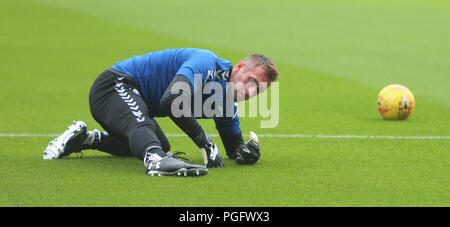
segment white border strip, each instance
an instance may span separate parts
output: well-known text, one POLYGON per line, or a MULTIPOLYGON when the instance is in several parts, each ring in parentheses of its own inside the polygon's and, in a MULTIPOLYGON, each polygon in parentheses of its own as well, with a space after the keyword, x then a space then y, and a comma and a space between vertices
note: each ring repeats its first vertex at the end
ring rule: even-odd
MULTIPOLYGON (((376 135, 324 135, 320 134, 316 135, 304 134, 259 134, 258 137, 273 138, 313 138, 324 139, 322 138, 329 139, 381 139, 402 140, 450 140, 450 136, 398 136, 376 135)), ((18 134, 0 134, 0 137, 55 137, 60 134, 41 134, 23 133, 18 134)), ((167 137, 186 137, 186 134, 166 134, 167 137)), ((209 136, 214 137, 218 137, 218 134, 209 134, 209 136)))

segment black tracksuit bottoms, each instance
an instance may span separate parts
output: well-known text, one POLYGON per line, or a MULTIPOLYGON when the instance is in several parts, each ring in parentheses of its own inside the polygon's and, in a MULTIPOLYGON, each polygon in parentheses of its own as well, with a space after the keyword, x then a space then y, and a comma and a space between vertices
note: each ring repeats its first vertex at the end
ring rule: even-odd
POLYGON ((134 81, 131 76, 109 69, 101 74, 95 81, 90 89, 89 98, 90 110, 93 117, 104 129, 108 134, 103 134, 101 142, 95 149, 115 155, 120 156, 135 156, 143 161, 147 148, 156 146, 161 148, 165 152, 170 151, 170 146, 169 142, 154 118, 150 117, 147 105, 141 96, 141 92, 134 81))

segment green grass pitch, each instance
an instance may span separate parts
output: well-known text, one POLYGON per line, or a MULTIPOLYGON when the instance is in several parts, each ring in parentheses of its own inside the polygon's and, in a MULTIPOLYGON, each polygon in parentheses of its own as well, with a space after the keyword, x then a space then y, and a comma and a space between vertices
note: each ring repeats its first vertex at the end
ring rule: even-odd
MULTIPOLYGON (((349 0, 293 1, 186 1, 26 0, 1 0, 0 5, 0 179, 0 206, 449 206, 450 126, 450 6, 446 1, 353 1, 349 0), (262 159, 255 166, 239 166, 233 161, 225 159, 225 169, 210 169, 208 176, 196 178, 147 177, 142 162, 134 158, 119 158, 95 151, 85 151, 83 158, 70 157, 62 160, 44 161, 41 154, 52 137, 44 135, 60 133, 74 120, 84 120, 90 129, 100 128, 90 115, 88 104, 88 92, 93 81, 101 72, 119 60, 151 51, 176 47, 193 47, 209 49, 235 63, 254 51, 270 56, 280 67, 280 119, 277 128, 263 129, 259 127, 261 118, 241 118, 242 129, 245 135, 251 130, 263 135, 313 135, 309 137, 261 137, 262 159), (376 97, 380 89, 390 83, 403 84, 412 90, 416 99, 416 109, 407 121, 383 121, 376 110, 376 97), (392 136, 398 139, 361 137, 343 138, 338 135, 392 136), (338 137, 318 137, 314 135, 334 135, 338 137), (17 136, 23 134, 43 136, 17 136)), ((187 137, 168 137, 174 150, 189 152, 194 163, 202 163, 201 154, 187 137)), ((169 119, 156 119, 164 131, 170 134, 181 134, 179 130, 169 119)), ((199 120, 209 134, 217 134, 211 120, 199 120)), ((213 137, 224 157, 224 149, 218 137, 213 137)))

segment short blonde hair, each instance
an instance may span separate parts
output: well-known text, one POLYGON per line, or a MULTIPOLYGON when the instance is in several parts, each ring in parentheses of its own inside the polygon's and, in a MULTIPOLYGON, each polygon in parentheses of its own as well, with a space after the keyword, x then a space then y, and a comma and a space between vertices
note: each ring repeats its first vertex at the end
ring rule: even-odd
POLYGON ((265 72, 271 81, 272 82, 278 80, 279 76, 278 68, 272 60, 260 54, 253 54, 248 56, 242 60, 246 62, 251 61, 254 65, 255 67, 262 66, 265 72))

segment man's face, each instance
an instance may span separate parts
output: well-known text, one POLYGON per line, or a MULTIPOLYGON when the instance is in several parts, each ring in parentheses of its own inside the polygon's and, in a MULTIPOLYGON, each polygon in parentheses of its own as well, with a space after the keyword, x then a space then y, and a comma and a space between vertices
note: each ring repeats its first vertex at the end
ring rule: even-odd
POLYGON ((233 70, 230 79, 231 85, 231 89, 233 89, 235 102, 246 100, 256 95, 265 91, 270 84, 270 81, 264 70, 261 66, 256 67, 250 62, 241 61, 233 67, 233 70))

